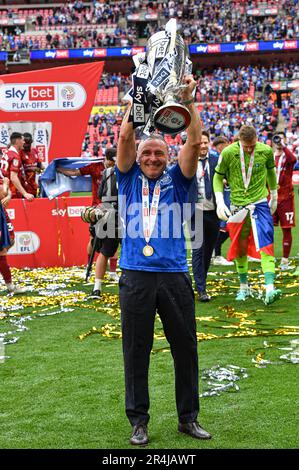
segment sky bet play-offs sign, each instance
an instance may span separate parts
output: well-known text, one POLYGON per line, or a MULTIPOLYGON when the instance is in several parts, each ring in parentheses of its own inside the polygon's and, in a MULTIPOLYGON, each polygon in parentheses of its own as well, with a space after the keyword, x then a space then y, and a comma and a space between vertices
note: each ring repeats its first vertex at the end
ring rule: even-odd
POLYGON ((0 109, 6 112, 59 111, 76 111, 83 107, 86 101, 86 92, 82 85, 75 83, 55 83, 4 83, 0 85, 0 109))

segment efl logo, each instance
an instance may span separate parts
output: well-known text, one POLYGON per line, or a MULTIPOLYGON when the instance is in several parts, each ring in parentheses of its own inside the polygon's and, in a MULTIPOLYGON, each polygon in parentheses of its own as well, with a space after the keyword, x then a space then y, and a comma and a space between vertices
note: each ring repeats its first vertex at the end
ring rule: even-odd
POLYGON ((53 100, 55 99, 55 95, 54 86, 29 86, 29 101, 48 101, 53 100))
POLYGON ((71 217, 81 217, 81 213, 85 208, 85 206, 71 206, 67 208, 68 216, 71 217))
POLYGON ((38 235, 34 232, 28 231, 29 232, 21 231, 15 231, 15 243, 8 253, 10 255, 25 255, 35 253, 39 249, 40 245, 40 239, 38 235))

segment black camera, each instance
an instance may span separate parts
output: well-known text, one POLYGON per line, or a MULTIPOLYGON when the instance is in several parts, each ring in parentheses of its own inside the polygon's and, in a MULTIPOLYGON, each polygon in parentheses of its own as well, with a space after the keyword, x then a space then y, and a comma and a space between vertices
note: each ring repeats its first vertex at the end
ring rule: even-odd
POLYGON ((278 145, 280 144, 282 139, 281 138, 279 135, 274 135, 273 139, 273 143, 277 145, 278 145))

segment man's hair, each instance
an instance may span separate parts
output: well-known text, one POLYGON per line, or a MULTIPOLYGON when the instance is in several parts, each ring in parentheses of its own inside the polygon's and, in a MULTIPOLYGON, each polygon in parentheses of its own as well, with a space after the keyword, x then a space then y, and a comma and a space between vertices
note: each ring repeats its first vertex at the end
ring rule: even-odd
POLYGON ((23 137, 23 135, 21 133, 17 132, 13 132, 10 137, 10 140, 11 144, 15 144, 17 139, 22 139, 23 137))
POLYGON ((229 143, 229 139, 224 136, 218 136, 213 142, 213 146, 216 147, 221 144, 224 144, 229 143))
POLYGON ((24 138, 32 138, 32 134, 28 132, 24 132, 23 135, 24 138))
POLYGON ((113 161, 115 161, 117 152, 116 148, 108 148, 105 153, 105 156, 106 160, 113 161))
POLYGON ((202 130, 201 134, 203 135, 201 136, 206 136, 210 142, 210 135, 208 131, 206 130, 202 130))
POLYGON ((286 133, 282 131, 278 131, 280 132, 276 132, 275 135, 283 135, 285 139, 286 137, 286 133))
POLYGON ((238 134, 239 139, 244 141, 245 142, 251 142, 255 139, 257 138, 257 134, 255 128, 252 126, 247 125, 243 125, 240 129, 239 133, 238 134))
POLYGON ((30 141, 32 143, 33 141, 32 134, 28 132, 25 132, 23 135, 23 136, 26 141, 30 141))
POLYGON ((138 153, 140 146, 145 142, 151 140, 158 140, 164 143, 168 153, 168 146, 166 142, 161 134, 154 133, 142 139, 141 140, 139 144, 137 149, 137 153, 138 153))
POLYGON ((162 135, 157 133, 154 133, 142 139, 140 143, 144 142, 148 140, 159 140, 163 142, 167 145, 162 135))

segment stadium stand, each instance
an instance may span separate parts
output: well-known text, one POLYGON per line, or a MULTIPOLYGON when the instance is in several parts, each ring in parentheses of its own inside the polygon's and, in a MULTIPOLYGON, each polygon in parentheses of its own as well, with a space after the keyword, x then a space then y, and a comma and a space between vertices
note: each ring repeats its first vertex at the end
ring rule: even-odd
MULTIPOLYGON (((299 112, 293 108, 292 97, 286 95, 282 101, 282 109, 278 108, 276 95, 270 92, 269 86, 273 81, 282 80, 296 80, 299 76, 299 65, 294 63, 286 64, 277 62, 270 66, 241 66, 234 69, 230 67, 223 68, 217 67, 214 71, 202 69, 197 70, 198 90, 196 94, 196 101, 204 126, 214 138, 221 134, 232 140, 238 131, 242 124, 251 124, 256 127, 261 141, 269 143, 275 131, 279 128, 287 131, 288 143, 296 148, 299 143, 299 112)), ((129 77, 113 74, 103 74, 95 100, 95 105, 106 105, 121 104, 121 96, 129 89, 131 81, 129 77), (106 97, 111 96, 109 103, 106 97)), ((88 149, 92 155, 94 142, 98 141, 103 148, 110 140, 106 133, 111 123, 114 135, 113 142, 117 143, 118 133, 117 121, 120 121, 124 113, 118 106, 105 117, 99 119, 99 123, 95 129, 92 123, 92 115, 87 131, 90 139, 88 149)), ((172 159, 176 157, 179 147, 182 142, 180 135, 174 137, 166 136, 166 140, 170 146, 172 159)))
POLYGON ((0 10, 0 34, 2 38, 0 45, 2 50, 12 50, 16 48, 43 49, 50 47, 61 48, 101 47, 108 46, 120 46, 124 47, 138 43, 139 39, 135 28, 127 24, 128 15, 156 12, 158 16, 158 23, 145 27, 145 36, 151 35, 158 28, 158 24, 164 24, 170 17, 176 17, 180 24, 180 31, 187 44, 204 42, 213 43, 237 41, 248 41, 293 39, 299 37, 299 6, 297 1, 285 0, 279 1, 260 1, 215 0, 208 2, 203 0, 158 2, 145 2, 137 1, 103 2, 94 1, 91 5, 85 5, 81 2, 67 2, 60 6, 37 8, 17 8, 0 10), (22 34, 18 33, 13 34, 4 32, 10 19, 16 24, 22 25, 22 34), (46 40, 48 35, 52 36, 51 40, 46 40), (124 24, 124 28, 118 24, 124 24))

